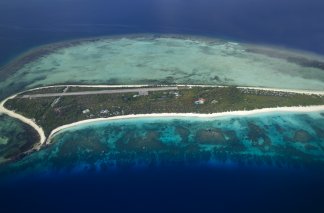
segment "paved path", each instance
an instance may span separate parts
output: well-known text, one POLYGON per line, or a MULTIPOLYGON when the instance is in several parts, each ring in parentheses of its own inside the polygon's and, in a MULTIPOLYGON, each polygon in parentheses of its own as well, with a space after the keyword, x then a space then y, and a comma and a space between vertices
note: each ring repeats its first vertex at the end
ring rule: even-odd
MULTIPOLYGON (((61 97, 60 95, 59 97, 58 97, 52 102, 51 106, 52 108, 60 101, 61 97)), ((66 93, 68 91, 69 87, 68 85, 63 91, 63 93, 66 93)))
POLYGON ((23 95, 19 97, 22 98, 37 98, 65 96, 72 96, 89 95, 108 94, 127 93, 139 93, 140 95, 144 95, 148 93, 148 92, 159 91, 178 90, 178 87, 157 87, 155 88, 144 88, 124 89, 118 89, 108 90, 88 91, 76 92, 56 93, 34 94, 30 95, 23 95))

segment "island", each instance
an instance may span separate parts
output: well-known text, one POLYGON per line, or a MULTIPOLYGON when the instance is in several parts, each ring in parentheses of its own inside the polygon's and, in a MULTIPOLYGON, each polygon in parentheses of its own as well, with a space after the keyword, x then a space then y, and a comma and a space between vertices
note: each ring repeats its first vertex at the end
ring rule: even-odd
MULTIPOLYGON (((50 145, 55 141, 54 137, 71 127, 86 123, 132 118, 161 117, 184 118, 189 120, 194 117, 215 119, 226 116, 237 117, 262 113, 299 113, 318 112, 322 114, 324 104, 324 61, 322 56, 305 52, 229 41, 221 39, 188 35, 133 34, 129 35, 87 38, 54 43, 36 47, 14 59, 0 69, 0 101, 0 114, 4 114, 3 120, 7 122, 7 117, 23 122, 23 130, 32 129, 29 139, 23 143, 9 143, 7 137, 0 137, 0 145, 5 156, 0 154, 0 162, 19 159, 25 155, 50 145)), ((323 132, 321 128, 314 128, 314 134, 323 132)), ((214 136, 214 132, 210 135, 207 129, 206 135, 214 136)), ((303 136, 307 134, 297 134, 303 136)))
MULTIPOLYGON (((324 93, 320 91, 307 91, 261 88, 226 86, 197 85, 88 85, 59 85, 32 89, 21 92, 4 100, 1 104, 0 110, 4 113, 16 118, 30 125, 37 130, 40 136, 32 150, 39 150, 42 146, 51 144, 51 138, 60 131, 69 127, 83 123, 101 120, 120 119, 153 116, 196 116, 215 117, 227 115, 240 116, 251 114, 278 111, 278 112, 295 111, 305 112, 312 111, 322 111, 324 108, 324 93)), ((17 156, 9 156, 14 159, 17 156)))

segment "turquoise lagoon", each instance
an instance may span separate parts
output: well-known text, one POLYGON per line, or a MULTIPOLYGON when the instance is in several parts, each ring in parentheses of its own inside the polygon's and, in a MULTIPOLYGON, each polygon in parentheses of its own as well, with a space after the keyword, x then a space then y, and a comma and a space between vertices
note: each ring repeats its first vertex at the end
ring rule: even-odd
POLYGON ((184 118, 170 117, 130 119, 100 122, 85 124, 64 130, 53 138, 52 144, 16 162, 1 166, 0 170, 1 176, 24 177, 31 175, 41 177, 50 175, 99 173, 120 170, 137 170, 178 166, 185 167, 231 168, 292 169, 318 169, 323 172, 324 164, 324 112, 304 113, 272 113, 243 117, 199 118, 190 117, 184 118))
MULTIPOLYGON (((184 36, 124 35, 126 36, 88 39, 57 44, 53 44, 51 51, 43 51, 47 54, 42 54, 30 61, 15 61, 16 65, 4 71, 12 74, 1 80, 2 97, 27 88, 47 85, 60 84, 168 84, 176 83, 181 84, 201 84, 224 85, 257 86, 265 87, 299 89, 318 90, 324 90, 324 74, 323 57, 310 54, 260 46, 233 42, 210 38, 184 36)), ((43 48, 39 47, 34 53, 43 48)))
MULTIPOLYGON (((124 120, 94 123, 71 128, 54 137, 53 144, 16 162, 1 166, 0 173, 42 173, 64 171, 102 170, 106 169, 159 167, 165 165, 248 166, 285 167, 306 167, 316 165, 323 166, 323 113, 308 113, 302 114, 265 114, 261 116, 235 117, 227 117, 214 119, 180 118, 159 118, 124 120)), ((87 39, 57 44, 60 48, 54 48, 46 54, 40 55, 36 59, 13 67, 20 68, 1 81, 0 87, 1 91, 0 97, 29 88, 45 85, 73 83, 86 84, 166 84, 177 83, 254 86, 315 90, 324 90, 324 82, 323 57, 273 48, 231 42, 217 39, 187 36, 135 35, 87 39)), ((1 139, 3 144, 8 139, 1 139)))
MULTIPOLYGON (((172 117, 118 120, 103 122, 97 122, 66 129, 55 136, 51 144, 16 161, 0 165, 0 188, 1 208, 55 210, 60 211, 58 203, 92 212, 94 208, 123 209, 121 205, 132 210, 139 205, 150 206, 155 213, 158 207, 166 205, 176 206, 192 211, 201 212, 204 206, 216 209, 226 206, 241 212, 241 207, 252 206, 260 212, 279 212, 284 205, 289 213, 302 208, 309 212, 322 206, 324 167, 324 112, 296 113, 272 113, 241 117, 195 118, 191 117, 172 117)), ((172 83, 256 86, 312 90, 324 90, 324 73, 321 65, 323 59, 315 56, 217 40, 186 37, 125 36, 116 38, 104 38, 81 42, 76 45, 66 45, 25 64, 5 79, 0 77, 0 97, 2 98, 25 89, 45 85, 74 83, 79 84, 168 84, 172 83)), ((8 136, 20 135, 10 139, 13 143, 21 145, 30 140, 31 132, 25 131, 21 133, 13 125, 9 135, 8 120, 0 124, 4 126, 8 136)), ((1 131, 2 148, 12 148, 8 138, 3 136, 1 131)), ((6 149, 0 149, 3 153, 7 153, 6 149)))

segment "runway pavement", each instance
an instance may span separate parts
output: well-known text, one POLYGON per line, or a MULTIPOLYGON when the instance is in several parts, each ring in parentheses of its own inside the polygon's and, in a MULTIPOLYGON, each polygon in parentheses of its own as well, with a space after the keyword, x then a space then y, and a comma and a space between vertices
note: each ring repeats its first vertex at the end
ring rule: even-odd
POLYGON ((54 97, 71 96, 90 95, 109 94, 128 93, 139 93, 139 95, 145 95, 149 93, 147 92, 160 91, 178 90, 178 87, 156 87, 152 88, 142 88, 124 89, 120 89, 104 90, 92 91, 72 92, 52 93, 39 94, 23 95, 19 97, 22 98, 37 98, 54 97))

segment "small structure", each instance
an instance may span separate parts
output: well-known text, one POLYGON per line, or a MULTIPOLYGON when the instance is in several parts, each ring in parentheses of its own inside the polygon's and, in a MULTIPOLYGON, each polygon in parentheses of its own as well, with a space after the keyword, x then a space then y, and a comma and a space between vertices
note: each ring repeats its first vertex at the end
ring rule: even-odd
POLYGON ((201 105, 205 103, 206 99, 202 98, 200 98, 194 102, 196 105, 201 105))
POLYGON ((214 100, 210 103, 215 104, 219 103, 218 102, 217 100, 214 100))
POLYGON ((175 97, 179 97, 180 96, 179 92, 175 91, 173 91, 169 92, 170 95, 174 95, 175 97))
POLYGON ((85 114, 89 113, 91 111, 88 109, 84 110, 83 109, 82 113, 85 114))
POLYGON ((54 112, 58 114, 62 113, 61 112, 61 109, 59 108, 54 108, 54 112))
POLYGON ((106 108, 105 110, 101 110, 100 113, 101 114, 108 114, 109 112, 106 108))
POLYGON ((146 90, 140 90, 139 92, 139 96, 147 96, 148 95, 148 91, 146 90))

